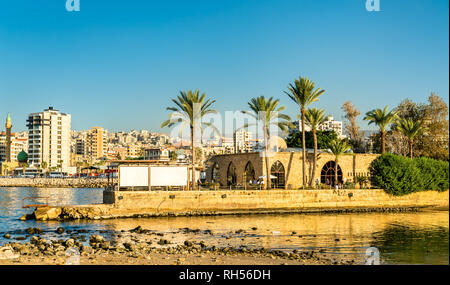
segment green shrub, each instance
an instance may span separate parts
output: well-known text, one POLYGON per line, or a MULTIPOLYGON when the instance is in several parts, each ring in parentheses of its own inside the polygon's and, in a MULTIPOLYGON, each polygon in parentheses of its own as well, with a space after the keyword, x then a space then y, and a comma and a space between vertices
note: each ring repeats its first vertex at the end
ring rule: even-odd
POLYGON ((371 180, 372 185, 376 186, 383 189, 388 193, 395 195, 405 195, 422 189, 422 183, 420 177, 420 171, 415 165, 413 161, 405 157, 391 154, 383 154, 373 161, 370 166, 371 180))
POLYGON ((357 175, 355 178, 355 183, 359 184, 361 190, 362 189, 367 188, 367 185, 369 181, 369 178, 366 176, 361 175, 357 175))
POLYGON ((352 182, 346 182, 343 186, 344 189, 356 189, 356 184, 352 182))
POLYGON ((449 161, 440 161, 428 158, 417 158, 412 160, 402 156, 391 154, 383 154, 373 161, 370 166, 371 180, 372 185, 383 189, 388 193, 395 195, 405 195, 416 191, 429 190, 433 190, 444 191, 449 189, 449 161))
POLYGON ((447 162, 424 157, 413 159, 414 164, 419 170, 421 174, 420 177, 424 190, 434 190, 443 191, 449 189, 449 163, 447 162))

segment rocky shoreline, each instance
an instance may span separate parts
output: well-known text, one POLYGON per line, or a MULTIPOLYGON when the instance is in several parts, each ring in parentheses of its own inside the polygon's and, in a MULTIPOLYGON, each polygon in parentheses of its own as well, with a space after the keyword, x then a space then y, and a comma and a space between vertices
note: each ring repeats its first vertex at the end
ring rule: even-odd
MULTIPOLYGON (((108 178, 99 178, 93 177, 91 178, 0 178, 0 187, 25 187, 48 188, 105 188, 108 184, 108 178)), ((117 182, 117 179, 114 179, 114 182, 117 182)))
POLYGON ((390 207, 370 207, 365 208, 361 207, 347 208, 313 209, 307 209, 273 210, 274 211, 266 210, 215 212, 199 212, 173 213, 169 212, 149 213, 142 213, 134 214, 132 211, 121 214, 112 215, 108 210, 112 207, 108 205, 93 205, 91 206, 79 206, 57 207, 37 207, 33 213, 23 215, 19 220, 58 221, 89 220, 101 220, 118 219, 141 218, 171 217, 184 216, 209 216, 232 215, 283 214, 291 214, 295 213, 306 214, 314 213, 331 214, 358 213, 373 213, 377 212, 386 213, 417 212, 427 209, 434 207, 416 207, 412 206, 408 207, 405 206, 399 207, 394 206, 390 207))
MULTIPOLYGON (((101 264, 105 265, 122 264, 149 264, 158 265, 162 264, 173 265, 213 264, 240 265, 246 264, 275 265, 340 265, 361 264, 362 261, 352 256, 345 255, 337 257, 318 250, 292 251, 268 249, 261 247, 250 247, 245 245, 221 246, 211 241, 207 242, 209 236, 213 235, 212 230, 206 230, 183 228, 177 232, 179 238, 169 239, 168 234, 145 229, 139 226, 134 229, 112 233, 109 238, 102 235, 105 231, 89 235, 86 230, 67 230, 59 227, 54 234, 65 238, 46 239, 42 237, 42 231, 37 228, 30 228, 26 230, 27 237, 15 237, 15 241, 0 246, 0 264, 32 264, 63 265, 67 263, 68 257, 68 250, 79 253, 79 264, 101 264)), ((240 230, 233 233, 245 237, 248 232, 244 230, 240 230)), ((13 239, 10 234, 5 234, 4 239, 13 239)))

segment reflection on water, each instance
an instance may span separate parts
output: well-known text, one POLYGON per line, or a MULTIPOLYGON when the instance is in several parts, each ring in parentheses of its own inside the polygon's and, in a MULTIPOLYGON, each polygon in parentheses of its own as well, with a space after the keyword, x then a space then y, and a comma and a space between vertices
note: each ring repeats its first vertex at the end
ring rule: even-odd
MULTIPOLYGON (((47 227, 47 223, 42 223, 34 221, 27 221, 25 222, 18 220, 22 215, 32 213, 34 209, 22 209, 22 199, 29 197, 48 197, 50 205, 60 206, 69 205, 77 205, 102 203, 102 189, 87 189, 82 188, 78 189, 66 188, 41 188, 19 187, 0 187, 0 233, 13 230, 23 230, 29 227, 42 227, 43 230, 48 229, 53 229, 52 225, 47 227)), ((40 204, 45 202, 45 200, 27 200, 25 204, 40 204)), ((51 223, 54 224, 61 224, 59 223, 51 223)))
POLYGON ((386 227, 380 234, 374 245, 382 249, 381 253, 390 263, 405 264, 449 264, 449 228, 444 226, 428 227, 419 228, 398 224, 394 224, 386 227))
POLYGON ((201 238, 208 243, 223 246, 234 246, 243 245, 276 249, 318 250, 339 254, 363 254, 367 247, 375 246, 380 250, 382 263, 389 264, 449 264, 449 218, 448 211, 436 211, 401 213, 334 214, 253 215, 249 216, 167 217, 145 219, 125 219, 97 221, 50 222, 20 221, 16 220, 27 210, 20 209, 22 197, 38 195, 51 197, 50 203, 59 205, 100 203, 102 199, 102 189, 44 189, 22 188, 0 188, 0 233, 2 237, 5 232, 23 234, 23 230, 29 227, 40 227, 50 236, 57 236, 52 232, 58 227, 96 231, 100 230, 112 233, 131 229, 139 225, 144 228, 167 233, 169 238, 178 239, 187 237, 179 235, 179 229, 188 227, 192 229, 211 230, 213 234, 201 238), (240 233, 240 229, 246 230, 240 233))

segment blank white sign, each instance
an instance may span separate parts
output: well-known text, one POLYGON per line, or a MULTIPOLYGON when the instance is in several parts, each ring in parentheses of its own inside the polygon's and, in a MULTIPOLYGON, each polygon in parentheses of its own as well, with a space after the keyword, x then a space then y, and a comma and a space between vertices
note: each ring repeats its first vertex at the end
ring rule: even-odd
POLYGON ((121 166, 120 169, 119 175, 120 187, 129 187, 148 186, 148 167, 140 167, 132 166, 134 167, 128 166, 129 167, 121 166))
POLYGON ((187 186, 187 182, 188 176, 187 167, 152 167, 150 172, 151 178, 150 180, 151 186, 187 186))

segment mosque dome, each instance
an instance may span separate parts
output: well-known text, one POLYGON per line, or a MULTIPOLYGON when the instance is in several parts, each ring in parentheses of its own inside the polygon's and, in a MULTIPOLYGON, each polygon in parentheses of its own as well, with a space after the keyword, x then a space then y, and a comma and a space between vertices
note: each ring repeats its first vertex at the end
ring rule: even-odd
POLYGON ((278 136, 271 136, 268 143, 269 145, 269 149, 276 150, 281 149, 285 149, 287 148, 287 144, 286 144, 285 140, 278 136))
POLYGON ((17 159, 20 163, 26 163, 28 160, 28 154, 24 151, 23 150, 18 154, 17 159))

